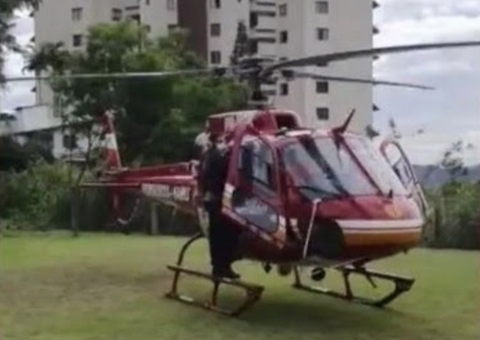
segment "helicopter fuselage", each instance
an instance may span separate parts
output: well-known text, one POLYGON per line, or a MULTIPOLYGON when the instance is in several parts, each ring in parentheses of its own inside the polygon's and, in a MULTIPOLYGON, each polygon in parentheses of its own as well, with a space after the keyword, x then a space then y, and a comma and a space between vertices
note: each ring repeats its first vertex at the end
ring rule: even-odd
MULTIPOLYGON (((263 111, 248 116, 243 112, 234 118, 227 114, 212 118, 210 129, 219 129, 229 147, 229 166, 223 201, 223 212, 227 228, 237 228, 242 232, 236 253, 238 258, 273 263, 313 264, 325 267, 367 259, 376 259, 396 254, 416 246, 421 239, 424 215, 415 193, 409 188, 380 151, 365 137, 352 133, 300 128, 295 115, 287 111, 263 111), (285 129, 271 125, 280 122, 291 125, 285 129)), ((204 234, 208 234, 208 219, 200 204, 196 176, 198 161, 192 161, 114 173, 108 181, 122 183, 122 187, 111 189, 119 194, 126 191, 139 192, 148 199, 174 207, 182 212, 196 217, 204 234)))
POLYGON ((282 136, 268 136, 246 134, 234 143, 224 199, 224 213, 232 222, 245 231, 241 239, 239 254, 244 257, 270 263, 314 263, 326 266, 369 258, 379 258, 405 251, 417 245, 421 238, 424 219, 420 208, 410 193, 406 190, 393 170, 382 156, 373 150, 369 141, 360 136, 349 134, 335 136, 325 131, 304 130, 287 133, 282 136), (366 152, 370 158, 364 160, 366 152))

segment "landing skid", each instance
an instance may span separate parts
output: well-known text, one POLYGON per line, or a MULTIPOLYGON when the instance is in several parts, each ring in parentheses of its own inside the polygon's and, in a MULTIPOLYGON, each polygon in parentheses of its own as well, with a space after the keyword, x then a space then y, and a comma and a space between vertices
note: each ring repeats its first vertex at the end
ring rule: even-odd
POLYGON ((326 295, 345 300, 375 307, 381 308, 388 304, 405 292, 409 291, 414 282, 414 279, 390 274, 383 273, 376 271, 367 269, 362 267, 358 268, 347 266, 338 270, 342 273, 342 275, 345 287, 345 293, 341 293, 322 287, 307 286, 303 284, 297 267, 294 268, 295 282, 292 286, 297 289, 314 293, 326 295), (353 294, 350 283, 350 275, 351 273, 362 275, 376 288, 376 286, 372 279, 374 278, 386 280, 394 283, 395 287, 393 291, 382 298, 376 300, 367 298, 357 297, 353 294))
POLYGON ((233 280, 213 277, 212 275, 182 267, 184 256, 189 247, 196 241, 202 238, 204 234, 200 233, 188 240, 181 250, 177 261, 176 266, 167 266, 168 269, 174 272, 174 276, 171 289, 165 296, 168 298, 199 307, 225 315, 230 316, 237 316, 244 312, 253 306, 256 302, 260 300, 264 287, 245 282, 238 280, 233 280), (213 287, 212 293, 210 301, 201 302, 187 296, 178 293, 178 282, 181 274, 203 278, 213 282, 213 287), (244 290, 246 294, 244 302, 234 310, 228 310, 218 307, 218 292, 221 284, 238 287, 244 290))

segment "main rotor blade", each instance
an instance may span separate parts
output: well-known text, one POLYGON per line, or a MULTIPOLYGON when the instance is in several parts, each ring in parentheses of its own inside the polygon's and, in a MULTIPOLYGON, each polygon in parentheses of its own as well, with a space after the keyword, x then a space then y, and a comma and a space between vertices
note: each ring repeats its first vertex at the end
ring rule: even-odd
POLYGON ((348 51, 314 56, 289 60, 277 63, 265 68, 262 72, 261 75, 265 76, 275 70, 286 67, 290 67, 313 66, 317 64, 364 57, 374 55, 389 54, 434 49, 467 47, 480 46, 480 41, 465 41, 463 42, 437 43, 427 44, 402 45, 369 49, 348 51))
MULTIPOLYGON (((433 87, 423 85, 407 83, 387 81, 385 80, 368 79, 345 77, 341 77, 320 75, 311 73, 301 72, 292 71, 292 76, 294 77, 307 78, 311 78, 317 80, 324 80, 344 82, 360 83, 378 85, 383 85, 403 87, 419 89, 428 90, 434 90, 433 87)), ((288 74, 287 79, 289 75, 288 74)))
POLYGON ((46 76, 20 77, 10 77, 5 79, 5 82, 26 81, 38 80, 61 79, 87 79, 126 78, 159 78, 179 75, 200 74, 213 74, 217 72, 221 73, 225 71, 225 68, 214 68, 212 69, 186 70, 173 71, 153 72, 136 72, 114 73, 95 73, 73 74, 64 75, 46 76))

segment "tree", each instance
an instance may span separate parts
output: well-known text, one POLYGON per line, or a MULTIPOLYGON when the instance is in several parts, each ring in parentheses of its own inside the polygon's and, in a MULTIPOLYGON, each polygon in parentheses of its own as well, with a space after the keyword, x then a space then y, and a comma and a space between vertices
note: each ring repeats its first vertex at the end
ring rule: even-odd
POLYGON ((233 51, 230 60, 231 65, 237 65, 242 57, 246 56, 251 54, 251 42, 248 37, 247 28, 244 21, 240 21, 237 26, 237 33, 233 51))
POLYGON ((458 178, 462 176, 467 175, 468 169, 464 165, 462 157, 462 153, 464 149, 464 144, 462 140, 458 140, 450 145, 450 146, 443 154, 443 156, 440 162, 440 166, 448 171, 450 178, 450 182, 455 182, 458 178))
MULTIPOLYGON (((51 81, 51 84, 62 106, 69 109, 65 116, 69 123, 85 119, 95 119, 108 110, 115 113, 115 122, 122 159, 126 163, 149 163, 180 160, 188 157, 189 150, 193 145, 193 137, 204 128, 207 116, 218 111, 229 110, 241 107, 247 100, 246 89, 232 80, 219 79, 209 76, 191 78, 187 76, 164 78, 141 78, 115 79, 111 78, 51 81)), ((51 43, 32 53, 28 58, 27 69, 34 71, 47 70, 51 73, 97 73, 167 71, 183 69, 197 69, 206 66, 204 61, 186 48, 187 33, 179 29, 167 36, 156 39, 148 39, 146 30, 135 22, 126 21, 112 24, 100 24, 89 29, 85 51, 79 52, 66 51, 61 44, 51 43)))
POLYGON ((39 72, 47 71, 52 72, 63 73, 67 65, 69 54, 64 48, 64 42, 59 42, 55 43, 49 42, 40 46, 39 50, 35 50, 34 45, 30 45, 28 50, 24 51, 24 55, 28 60, 28 65, 23 70, 39 72))

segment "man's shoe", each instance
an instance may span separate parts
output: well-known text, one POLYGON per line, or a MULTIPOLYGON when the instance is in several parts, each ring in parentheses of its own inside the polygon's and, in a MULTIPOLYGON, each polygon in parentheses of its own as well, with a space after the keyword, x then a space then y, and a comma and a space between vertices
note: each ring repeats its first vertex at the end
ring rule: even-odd
POLYGON ((240 275, 232 270, 231 268, 230 268, 225 271, 226 273, 225 277, 231 279, 239 279, 240 277, 240 275))
POLYGON ((239 279, 240 277, 241 276, 233 271, 234 270, 228 269, 214 269, 212 273, 213 276, 218 278, 233 279, 239 279))

